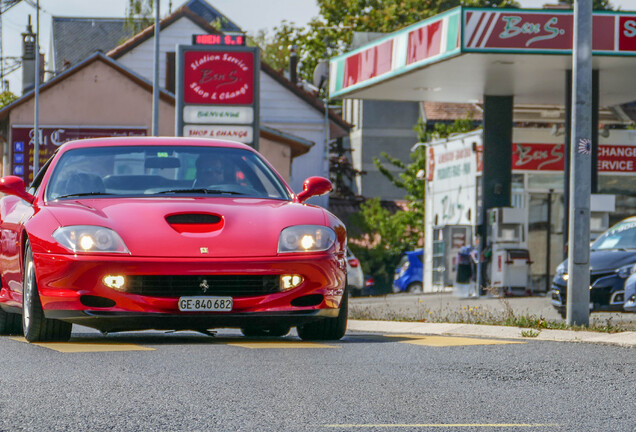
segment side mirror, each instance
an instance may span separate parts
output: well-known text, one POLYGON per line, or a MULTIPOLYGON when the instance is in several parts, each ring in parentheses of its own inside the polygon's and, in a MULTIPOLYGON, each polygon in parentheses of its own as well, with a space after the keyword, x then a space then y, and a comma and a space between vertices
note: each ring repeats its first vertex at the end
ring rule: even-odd
POLYGON ((36 198, 34 196, 26 192, 26 186, 24 181, 22 178, 15 176, 8 176, 0 178, 0 193, 3 193, 16 196, 32 204, 36 198))
POLYGON ((327 179, 323 177, 308 177, 303 184, 303 191, 297 194, 297 200, 301 203, 305 201, 309 198, 313 196, 317 196, 325 194, 329 192, 333 189, 332 183, 327 179))

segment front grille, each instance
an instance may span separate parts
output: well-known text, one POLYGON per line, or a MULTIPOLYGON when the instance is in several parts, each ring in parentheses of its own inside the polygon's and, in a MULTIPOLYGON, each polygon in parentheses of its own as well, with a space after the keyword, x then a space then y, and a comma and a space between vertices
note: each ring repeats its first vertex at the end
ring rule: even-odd
MULTIPOLYGON (((615 271, 608 272, 590 273, 590 285, 594 287, 590 292, 590 302, 593 303, 603 305, 609 305, 611 294, 616 284, 624 281, 619 278, 615 271)), ((560 297, 562 302, 565 306, 567 299, 567 288, 555 283, 554 285, 558 286, 560 291, 560 297)), ((557 300, 553 295, 553 299, 557 300)))
POLYGON ((610 271, 612 272, 595 273, 597 274, 591 273, 590 276, 590 285, 593 286, 597 280, 607 277, 616 275, 616 271, 610 271))
POLYGON ((196 295, 225 296, 259 296, 279 292, 279 276, 275 275, 181 275, 139 275, 128 277, 126 292, 134 294, 159 297, 174 297, 196 295))

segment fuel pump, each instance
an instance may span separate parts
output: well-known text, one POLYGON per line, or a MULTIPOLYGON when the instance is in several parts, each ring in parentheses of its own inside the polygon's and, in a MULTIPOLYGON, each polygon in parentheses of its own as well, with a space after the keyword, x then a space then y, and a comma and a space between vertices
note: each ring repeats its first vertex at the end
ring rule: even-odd
POLYGON ((501 207, 488 210, 488 238, 492 253, 490 263, 490 276, 491 286, 498 295, 532 294, 532 288, 530 267, 531 263, 530 256, 525 235, 526 218, 524 209, 501 207))

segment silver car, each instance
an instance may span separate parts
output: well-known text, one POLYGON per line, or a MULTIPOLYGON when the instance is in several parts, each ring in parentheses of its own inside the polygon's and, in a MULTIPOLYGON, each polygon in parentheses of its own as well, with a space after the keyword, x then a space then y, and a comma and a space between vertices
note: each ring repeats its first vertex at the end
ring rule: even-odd
POLYGON ((352 296, 357 296, 361 295, 364 287, 364 277, 363 272, 360 261, 358 260, 348 247, 346 248, 347 254, 346 258, 347 266, 347 284, 349 292, 352 296))

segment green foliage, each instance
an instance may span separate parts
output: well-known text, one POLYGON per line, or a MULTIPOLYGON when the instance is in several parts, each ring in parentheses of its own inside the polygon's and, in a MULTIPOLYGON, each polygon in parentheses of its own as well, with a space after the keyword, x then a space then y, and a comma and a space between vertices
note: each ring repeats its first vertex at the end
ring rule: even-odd
POLYGON ((18 96, 7 90, 0 93, 0 108, 4 107, 4 106, 8 105, 17 99, 18 99, 18 96))
MULTIPOLYGON (((593 0, 592 2, 592 6, 593 10, 613 10, 614 8, 611 4, 610 0, 593 0)), ((575 4, 574 3, 574 0, 565 0, 565 2, 571 5, 575 4)))
POLYGON ((399 260, 400 255, 403 251, 416 249, 417 239, 413 242, 412 229, 416 224, 421 225, 423 220, 414 221, 414 216, 412 212, 399 211, 394 213, 382 207, 379 198, 373 198, 362 204, 360 213, 352 218, 352 223, 358 226, 364 234, 358 241, 366 241, 372 245, 361 247, 353 243, 349 245, 362 264, 364 273, 373 277, 375 281, 375 287, 376 293, 390 292, 395 267, 399 260))
POLYGON ((371 245, 363 247, 351 246, 355 253, 362 263, 365 274, 373 276, 376 287, 376 292, 386 292, 390 291, 395 267, 402 252, 416 249, 422 246, 421 241, 423 237, 425 181, 418 177, 418 172, 425 172, 426 162, 426 153, 424 147, 420 147, 410 154, 412 162, 407 164, 383 152, 381 156, 397 169, 397 171, 388 170, 377 158, 373 161, 381 172, 385 175, 397 186, 405 190, 405 198, 409 203, 409 211, 398 211, 394 213, 382 207, 378 198, 371 199, 362 204, 360 213, 351 218, 351 223, 356 226, 354 230, 362 233, 352 243, 366 243, 371 245))
POLYGON ((133 34, 136 34, 148 27, 154 23, 154 0, 129 0, 127 9, 126 10, 126 15, 125 28, 133 34))
POLYGON ((355 181, 357 176, 366 174, 366 172, 355 169, 349 156, 352 150, 344 147, 342 137, 330 142, 329 147, 329 176, 334 188, 331 194, 332 197, 343 198, 355 198, 355 193, 350 187, 355 181))
POLYGON ((425 122, 420 118, 414 128, 418 136, 419 142, 430 142, 439 139, 446 138, 454 133, 464 133, 475 129, 478 125, 476 123, 470 116, 464 119, 457 119, 452 123, 435 123, 429 128, 425 122))

